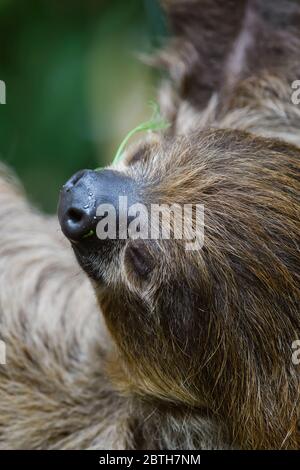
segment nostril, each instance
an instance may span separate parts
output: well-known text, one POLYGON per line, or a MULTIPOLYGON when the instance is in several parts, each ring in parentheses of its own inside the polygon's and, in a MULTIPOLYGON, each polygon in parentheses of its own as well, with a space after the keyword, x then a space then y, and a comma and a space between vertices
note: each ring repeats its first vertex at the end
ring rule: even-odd
POLYGON ((66 211, 61 219, 61 226, 63 231, 66 236, 72 240, 77 241, 81 240, 83 237, 91 228, 93 221, 92 215, 87 211, 79 207, 72 206, 66 211))
POLYGON ((83 221, 85 217, 85 213, 81 210, 77 208, 70 208, 67 212, 67 218, 75 224, 79 224, 83 221))

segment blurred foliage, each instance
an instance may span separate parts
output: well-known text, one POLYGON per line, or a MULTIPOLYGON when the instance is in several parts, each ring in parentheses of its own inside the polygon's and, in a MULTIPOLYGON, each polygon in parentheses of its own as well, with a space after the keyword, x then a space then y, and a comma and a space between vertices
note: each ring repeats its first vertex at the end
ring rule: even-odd
POLYGON ((164 19, 155 0, 23 0, 0 0, 0 79, 6 82, 6 105, 0 105, 0 158, 14 168, 21 179, 31 199, 41 208, 49 212, 55 211, 60 186, 78 169, 102 166, 112 161, 115 151, 125 134, 142 120, 149 117, 148 99, 155 99, 154 72, 139 62, 137 53, 151 51, 153 46, 157 46, 165 33, 164 19))

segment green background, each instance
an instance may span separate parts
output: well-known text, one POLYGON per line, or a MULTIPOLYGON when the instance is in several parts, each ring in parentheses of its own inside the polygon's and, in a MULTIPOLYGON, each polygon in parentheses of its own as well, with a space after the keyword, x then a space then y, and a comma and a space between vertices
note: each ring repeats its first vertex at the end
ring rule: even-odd
POLYGON ((165 35, 165 21, 155 0, 25 0, 0 0, 0 79, 6 83, 6 105, 0 105, 0 159, 12 167, 23 182, 29 197, 38 207, 48 212, 55 212, 59 188, 75 171, 84 168, 93 168, 110 163, 117 147, 128 131, 151 114, 146 102, 156 98, 156 77, 154 72, 138 60, 138 53, 149 53, 161 44, 165 35))

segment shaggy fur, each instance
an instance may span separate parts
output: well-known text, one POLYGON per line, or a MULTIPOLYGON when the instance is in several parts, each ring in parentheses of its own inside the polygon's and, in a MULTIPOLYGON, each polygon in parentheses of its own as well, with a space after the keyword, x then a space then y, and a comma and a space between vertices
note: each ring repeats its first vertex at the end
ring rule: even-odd
POLYGON ((163 83, 160 92, 161 108, 171 125, 166 135, 154 136, 128 150, 126 160, 117 169, 136 180, 145 203, 199 203, 205 205, 205 244, 201 251, 185 251, 182 241, 117 241, 86 252, 74 247, 77 259, 90 278, 92 285, 76 263, 55 222, 32 211, 17 186, 2 172, 0 187, 1 210, 0 285, 1 337, 7 343, 7 366, 0 366, 0 448, 193 449, 231 448, 256 449, 300 449, 299 419, 300 369, 292 363, 292 342, 300 337, 300 257, 299 253, 300 233, 300 110, 291 101, 291 82, 300 77, 299 2, 293 1, 164 0, 164 5, 175 37, 166 48, 150 61, 168 69, 170 78, 163 83))

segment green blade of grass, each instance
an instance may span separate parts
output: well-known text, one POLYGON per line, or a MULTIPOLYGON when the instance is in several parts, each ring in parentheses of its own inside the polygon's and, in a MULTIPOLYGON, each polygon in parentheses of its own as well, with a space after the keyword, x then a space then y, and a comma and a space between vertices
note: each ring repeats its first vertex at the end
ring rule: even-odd
POLYGON ((153 109, 153 113, 151 119, 147 121, 142 123, 129 132, 121 143, 113 160, 113 164, 118 163, 122 158, 123 153, 126 146, 131 137, 140 132, 150 131, 154 131, 153 132, 167 129, 170 125, 160 114, 159 106, 156 103, 152 102, 150 104, 153 109))
MULTIPOLYGON (((165 130, 170 127, 170 124, 161 116, 158 104, 150 101, 150 106, 152 107, 153 111, 152 117, 147 121, 142 123, 130 131, 125 137, 121 143, 113 160, 112 164, 118 163, 123 157, 126 146, 131 138, 136 134, 140 132, 144 132, 151 131, 153 132, 158 131, 165 130)), ((95 171, 101 170, 101 168, 97 168, 95 171)))

